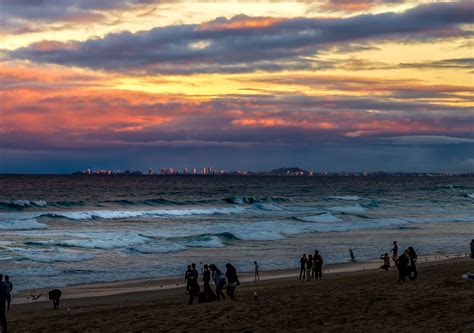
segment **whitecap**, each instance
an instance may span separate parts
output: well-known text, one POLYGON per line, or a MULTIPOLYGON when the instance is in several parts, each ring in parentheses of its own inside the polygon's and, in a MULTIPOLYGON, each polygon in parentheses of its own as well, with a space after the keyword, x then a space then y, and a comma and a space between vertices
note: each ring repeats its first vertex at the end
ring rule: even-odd
POLYGON ((306 222, 316 222, 329 223, 342 221, 340 219, 333 215, 329 213, 325 213, 323 214, 311 216, 300 217, 296 219, 298 220, 306 222))
POLYGON ((359 196, 355 195, 345 195, 343 196, 329 196, 330 199, 342 200, 349 201, 356 201, 361 199, 359 196))
POLYGON ((365 208, 358 204, 357 205, 349 206, 342 206, 328 207, 327 210, 344 213, 361 213, 365 212, 365 208))
POLYGON ((1 220, 0 221, 0 230, 20 230, 41 229, 45 229, 49 227, 46 224, 38 222, 36 219, 32 218, 27 218, 27 219, 1 220))

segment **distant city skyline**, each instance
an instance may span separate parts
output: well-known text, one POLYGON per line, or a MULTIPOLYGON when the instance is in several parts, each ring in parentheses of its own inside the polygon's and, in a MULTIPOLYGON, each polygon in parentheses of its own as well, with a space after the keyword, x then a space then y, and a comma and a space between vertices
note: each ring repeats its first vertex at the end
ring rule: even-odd
POLYGON ((474 170, 474 95, 472 30, 474 3, 470 1, 405 0, 401 1, 356 0, 276 1, 242 2, 237 1, 193 3, 182 1, 133 0, 95 1, 82 0, 60 1, 0 1, 0 173, 67 173, 88 168, 145 170, 151 167, 202 167, 212 165, 225 169, 266 170, 279 166, 296 165, 309 170, 342 171, 469 172, 474 170))

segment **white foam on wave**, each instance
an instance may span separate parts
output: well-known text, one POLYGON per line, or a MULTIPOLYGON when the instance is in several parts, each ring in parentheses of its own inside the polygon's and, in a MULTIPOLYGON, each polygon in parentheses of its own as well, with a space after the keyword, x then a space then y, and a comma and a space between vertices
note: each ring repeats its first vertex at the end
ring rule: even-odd
POLYGON ((188 243, 185 244, 190 247, 211 248, 221 248, 225 246, 222 242, 220 238, 217 236, 205 236, 188 242, 188 243))
POLYGON ((313 222, 330 223, 342 221, 340 219, 333 215, 329 213, 325 213, 323 214, 311 216, 299 217, 298 220, 306 222, 313 222))
POLYGON ((46 201, 42 200, 34 200, 16 199, 17 200, 8 201, 4 201, 2 202, 8 205, 11 205, 19 207, 32 207, 30 206, 44 207, 48 205, 48 204, 46 201))
POLYGON ((54 250, 28 250, 17 248, 11 249, 13 250, 24 258, 25 258, 31 261, 46 263, 61 262, 75 262, 91 260, 95 259, 95 255, 90 253, 76 252, 70 252, 54 250))
POLYGON ((467 197, 474 199, 474 193, 470 194, 467 194, 467 197))
POLYGON ((178 244, 160 244, 150 243, 148 244, 140 244, 129 247, 130 250, 138 252, 144 254, 166 253, 173 252, 177 252, 181 251, 186 250, 186 247, 182 245, 178 244))
POLYGON ((253 205, 257 208, 261 210, 270 211, 282 211, 283 209, 276 205, 272 204, 260 203, 256 203, 258 204, 253 205))
POLYGON ((227 207, 223 208, 217 207, 212 207, 210 208, 182 209, 165 209, 151 210, 131 211, 109 210, 86 211, 64 212, 55 212, 40 214, 42 215, 56 217, 61 217, 73 220, 106 219, 120 219, 140 217, 178 217, 198 215, 230 214, 236 214, 244 212, 246 208, 240 207, 227 207))
POLYGON ((41 229, 45 229, 49 227, 46 224, 38 222, 36 219, 32 218, 28 218, 24 219, 2 220, 0 220, 0 230, 20 230, 41 229))
POLYGON ((364 213, 366 209, 360 205, 358 203, 357 205, 349 206, 343 206, 327 207, 326 209, 331 211, 345 213, 364 213))
POLYGON ((330 199, 342 200, 347 201, 356 201, 362 199, 359 196, 355 195, 345 195, 343 196, 329 196, 330 199))

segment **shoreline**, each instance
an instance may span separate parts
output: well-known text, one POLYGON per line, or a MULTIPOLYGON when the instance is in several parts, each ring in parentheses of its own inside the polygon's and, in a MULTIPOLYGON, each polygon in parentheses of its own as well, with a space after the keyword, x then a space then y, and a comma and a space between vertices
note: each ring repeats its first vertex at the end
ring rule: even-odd
POLYGON ((51 302, 36 302, 28 304, 15 304, 7 314, 10 332, 118 332, 207 331, 258 332, 298 332, 303 331, 334 332, 384 332, 389 331, 472 332, 474 328, 472 300, 474 296, 474 282, 461 277, 467 272, 474 272, 474 260, 464 257, 458 257, 419 262, 418 277, 415 281, 397 282, 398 272, 393 268, 388 271, 366 269, 339 273, 334 269, 319 281, 298 281, 298 276, 262 280, 258 283, 244 282, 237 289, 235 301, 225 300, 218 302, 188 305, 188 297, 182 288, 159 290, 142 290, 108 296, 103 296, 62 299, 59 310, 52 310, 51 302), (258 292, 258 300, 254 299, 254 292, 258 292))
MULTIPOLYGON (((59 288, 62 292, 61 300, 89 298, 97 298, 143 292, 152 292, 170 290, 183 289, 185 286, 184 280, 182 276, 172 276, 170 277, 164 277, 137 279, 132 279, 108 282, 103 282, 72 285, 59 288)), ((327 275, 358 272, 379 270, 383 260, 377 259, 372 260, 329 264, 323 265, 323 275, 327 275)), ((12 295, 12 304, 16 305, 45 303, 49 302, 48 297, 48 291, 56 287, 38 289, 24 290, 12 295), (37 295, 41 293, 43 295, 37 300, 30 299, 31 294, 37 295)), ((465 253, 458 253, 418 256, 417 266, 422 266, 448 260, 470 258, 466 251, 465 253)), ((270 281, 274 280, 299 277, 299 269, 287 269, 281 270, 260 271, 260 281, 270 281)), ((254 282, 254 272, 240 272, 239 278, 243 284, 250 284, 254 282)), ((392 264, 390 270, 396 269, 392 260, 392 264)))

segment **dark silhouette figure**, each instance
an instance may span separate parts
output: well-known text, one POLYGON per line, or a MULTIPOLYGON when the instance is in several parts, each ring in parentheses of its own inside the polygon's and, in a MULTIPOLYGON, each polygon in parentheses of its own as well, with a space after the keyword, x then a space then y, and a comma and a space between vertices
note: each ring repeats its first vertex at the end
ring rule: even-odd
POLYGON ((313 264, 313 258, 311 254, 309 254, 307 259, 306 262, 306 275, 307 281, 310 281, 311 277, 311 275, 313 264))
POLYGON ((198 296, 199 292, 199 288, 198 279, 199 275, 197 270, 196 269, 196 264, 192 262, 191 266, 191 270, 189 272, 187 279, 187 283, 189 296, 189 300, 188 304, 193 304, 194 300, 194 298, 198 296))
POLYGON ((315 250, 313 260, 314 264, 313 265, 313 271, 315 275, 316 280, 318 280, 322 279, 322 273, 323 259, 318 250, 315 250))
POLYGON ((235 290, 238 285, 240 285, 240 282, 238 278, 237 272, 234 266, 229 263, 225 264, 226 268, 227 286, 226 291, 227 295, 233 300, 235 299, 235 290))
POLYGON ((349 249, 350 257, 351 258, 350 261, 355 262, 356 262, 355 256, 353 250, 351 249, 349 249))
POLYGON ((408 252, 410 264, 409 271, 409 275, 411 281, 416 280, 417 276, 417 267, 416 269, 417 254, 415 250, 411 245, 409 248, 408 246, 408 252))
POLYGON ((218 300, 216 295, 210 286, 211 272, 208 265, 206 264, 205 263, 203 270, 203 281, 204 285, 203 287, 203 291, 198 294, 198 303, 205 303, 214 301, 218 300))
POLYGON ((188 294, 189 292, 189 276, 191 272, 191 265, 188 265, 187 268, 186 272, 185 270, 185 275, 184 279, 186 286, 185 290, 185 294, 188 294))
POLYGON ((4 283, 7 289, 7 295, 6 299, 7 305, 7 309, 10 310, 11 300, 11 293, 13 289, 13 285, 10 281, 9 276, 6 275, 4 279, 4 283))
POLYGON ((216 265, 212 264, 208 268, 212 271, 211 275, 216 286, 216 291, 217 299, 219 302, 221 298, 225 301, 225 297, 222 291, 224 287, 226 284, 226 276, 218 269, 216 265))
POLYGON ((384 263, 381 267, 380 265, 380 269, 382 269, 386 271, 388 271, 390 267, 390 258, 388 254, 389 253, 386 253, 380 257, 384 262, 384 263))
POLYGON ((7 297, 7 287, 3 282, 3 277, 0 273, 0 323, 2 330, 3 333, 7 333, 8 332, 8 328, 7 321, 5 313, 5 308, 7 297))
POLYGON ((398 257, 398 248, 397 241, 393 241, 393 247, 391 251, 389 252, 392 252, 392 257, 394 261, 396 261, 398 257))
POLYGON ((305 266, 307 259, 306 254, 302 254, 304 255, 300 258, 300 273, 299 280, 301 280, 301 278, 305 279, 305 266))
POLYGON ((470 243, 471 257, 471 259, 474 259, 474 239, 472 239, 470 243))
POLYGON ((405 281, 406 276, 409 275, 408 265, 409 263, 409 256, 408 251, 407 249, 404 253, 397 258, 396 263, 399 274, 398 282, 405 281))
POLYGON ((50 291, 49 292, 49 300, 52 300, 53 304, 53 309, 59 309, 61 293, 62 292, 58 289, 54 289, 50 291))

